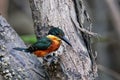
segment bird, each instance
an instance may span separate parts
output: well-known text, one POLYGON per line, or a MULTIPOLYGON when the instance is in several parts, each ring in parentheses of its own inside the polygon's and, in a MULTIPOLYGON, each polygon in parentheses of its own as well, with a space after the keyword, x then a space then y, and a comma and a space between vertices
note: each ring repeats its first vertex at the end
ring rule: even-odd
POLYGON ((65 36, 65 34, 62 29, 61 29, 57 27, 53 27, 52 25, 52 27, 49 31, 47 35, 39 39, 33 44, 27 48, 22 48, 18 47, 12 48, 15 50, 27 52, 35 54, 37 57, 43 57, 49 54, 50 53, 51 53, 58 50, 62 42, 62 40, 68 44, 68 45, 72 47, 72 45, 71 44, 65 36))

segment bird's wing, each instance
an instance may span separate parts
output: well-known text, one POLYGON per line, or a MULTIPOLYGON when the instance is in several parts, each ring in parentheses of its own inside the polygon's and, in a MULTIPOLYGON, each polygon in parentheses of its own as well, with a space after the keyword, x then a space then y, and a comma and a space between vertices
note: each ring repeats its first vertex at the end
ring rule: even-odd
POLYGON ((52 43, 52 42, 49 38, 45 37, 44 37, 39 40, 34 44, 31 46, 39 50, 46 50, 52 43))

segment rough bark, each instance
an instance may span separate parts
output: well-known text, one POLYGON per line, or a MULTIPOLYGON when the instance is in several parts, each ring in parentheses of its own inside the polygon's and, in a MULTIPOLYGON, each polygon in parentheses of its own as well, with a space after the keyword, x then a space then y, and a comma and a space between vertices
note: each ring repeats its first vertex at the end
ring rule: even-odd
POLYGON ((60 27, 65 33, 65 34, 70 41, 73 47, 73 48, 70 47, 63 42, 63 44, 60 48, 56 53, 58 54, 62 54, 60 56, 60 65, 56 67, 57 71, 56 72, 52 71, 50 72, 51 67, 49 70, 50 74, 54 74, 55 73, 55 75, 50 75, 51 79, 52 80, 59 80, 57 79, 64 80, 92 80, 96 78, 96 74, 97 72, 96 67, 93 68, 92 62, 90 58, 89 52, 92 53, 88 50, 90 50, 90 46, 85 43, 88 41, 90 41, 90 39, 85 39, 84 33, 79 31, 79 28, 88 26, 92 26, 91 25, 90 19, 85 9, 84 2, 81 0, 29 0, 30 2, 30 6, 32 11, 32 15, 34 23, 35 32, 38 38, 39 37, 46 34, 45 33, 47 33, 46 28, 49 28, 49 25, 52 26, 60 27), (40 33, 43 32, 45 32, 44 33, 40 33))
POLYGON ((45 75, 47 75, 43 67, 41 67, 41 63, 38 61, 36 57, 28 53, 21 52, 19 51, 13 50, 14 47, 26 47, 23 42, 19 37, 17 34, 7 22, 1 15, 0 17, 0 78, 2 75, 3 80, 47 80, 47 76, 45 75))

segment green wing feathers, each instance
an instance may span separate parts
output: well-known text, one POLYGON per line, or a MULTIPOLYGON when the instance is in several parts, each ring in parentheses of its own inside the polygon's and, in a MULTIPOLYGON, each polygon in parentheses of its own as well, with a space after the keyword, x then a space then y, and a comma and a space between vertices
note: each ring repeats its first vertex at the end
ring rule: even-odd
POLYGON ((20 47, 12 48, 19 51, 29 52, 33 52, 37 50, 46 50, 52 43, 52 42, 49 38, 45 37, 44 37, 40 39, 38 39, 38 41, 29 47, 27 48, 18 48, 20 47))
POLYGON ((35 47, 40 50, 44 50, 48 48, 51 44, 52 42, 49 38, 45 37, 42 38, 36 42, 36 43, 31 46, 34 47, 35 47))

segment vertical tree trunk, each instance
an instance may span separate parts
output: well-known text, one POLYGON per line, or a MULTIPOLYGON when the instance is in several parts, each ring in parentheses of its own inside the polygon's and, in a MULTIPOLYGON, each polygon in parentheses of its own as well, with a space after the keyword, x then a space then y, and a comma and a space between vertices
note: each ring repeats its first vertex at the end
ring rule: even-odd
MULTIPOLYGON (((34 26, 36 34, 38 38, 45 34, 49 30, 46 28, 49 28, 48 25, 58 26, 62 29, 63 29, 68 38, 72 44, 73 48, 72 48, 67 45, 63 43, 61 47, 57 52, 57 54, 63 54, 61 55, 60 56, 60 65, 57 65, 57 68, 53 67, 48 68, 50 75, 51 80, 90 80, 95 79, 96 75, 95 74, 97 73, 96 68, 91 69, 93 68, 90 66, 93 66, 90 59, 89 53, 91 53, 90 49, 88 44, 86 44, 87 42, 83 33, 84 32, 80 33, 79 28, 81 27, 90 26, 91 22, 90 22, 88 14, 86 12, 85 7, 82 0, 67 0, 63 1, 59 0, 29 0, 30 2, 31 7, 32 11, 33 19, 35 26, 34 26), (41 32, 39 31, 43 32, 45 33, 39 33, 41 32)), ((25 54, 22 52, 15 51, 11 48, 16 47, 25 47, 25 46, 15 32, 6 21, 4 18, 0 16, 0 75, 6 79, 15 80, 15 79, 26 80, 47 80, 47 75, 45 71, 37 59, 33 57, 29 54, 25 54)))
MULTIPOLYGON (((73 47, 70 47, 63 42, 63 44, 60 49, 55 53, 59 54, 63 54, 61 55, 60 56, 60 65, 62 72, 58 70, 57 69, 56 75, 50 75, 51 79, 52 80, 59 80, 57 79, 64 80, 91 80, 96 78, 96 74, 97 72, 96 67, 92 69, 93 66, 91 62, 92 62, 90 58, 89 53, 90 52, 88 46, 90 45, 86 45, 86 40, 84 36, 83 37, 84 33, 79 31, 79 28, 88 26, 92 26, 91 25, 90 19, 85 9, 85 5, 82 3, 85 3, 81 0, 29 0, 30 2, 30 7, 31 7, 34 24, 35 32, 38 38, 39 37, 40 37, 46 33, 46 29, 50 27, 47 25, 59 27, 65 32, 65 34, 70 41, 73 47), (65 74, 67 76, 64 76, 65 74), (43 32, 45 33, 40 33, 43 32), (62 75, 63 73, 64 75, 62 75)), ((55 74, 52 72, 50 72, 50 74, 55 74)))
POLYGON ((7 18, 7 13, 8 5, 9 1, 7 0, 0 0, 0 14, 1 14, 5 17, 7 18))

